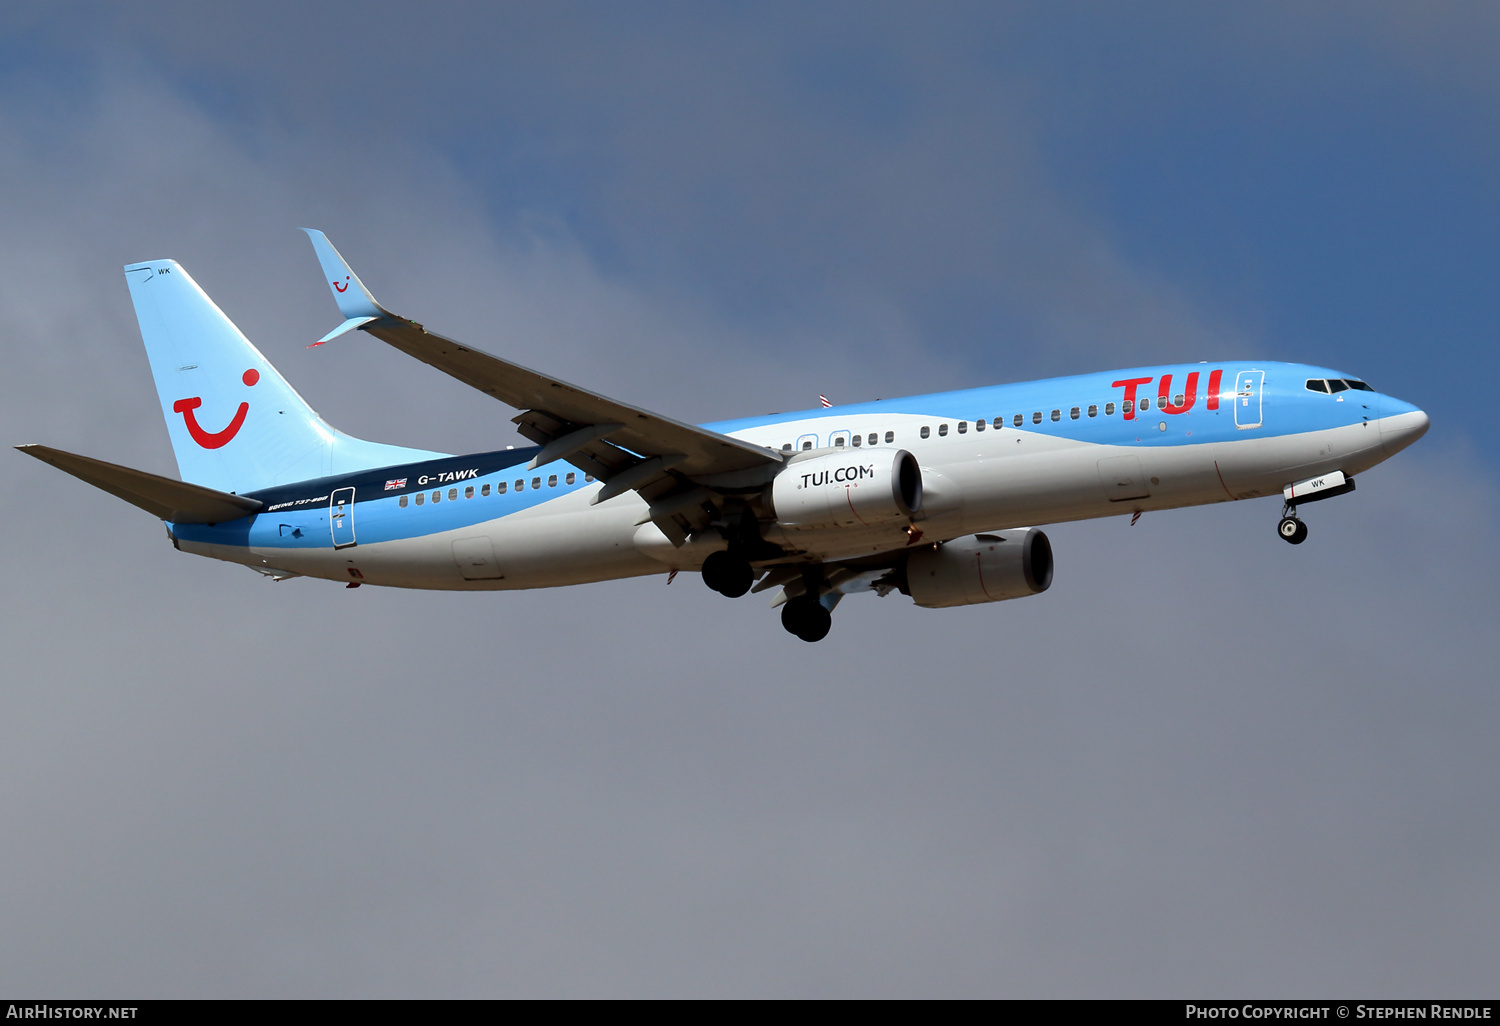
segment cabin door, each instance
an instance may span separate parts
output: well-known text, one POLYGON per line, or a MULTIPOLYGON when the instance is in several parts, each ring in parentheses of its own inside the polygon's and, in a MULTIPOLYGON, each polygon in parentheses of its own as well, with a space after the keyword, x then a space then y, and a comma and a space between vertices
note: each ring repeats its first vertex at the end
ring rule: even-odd
POLYGON ((1234 400, 1235 406, 1235 421, 1237 429, 1259 428, 1262 424, 1262 399, 1264 371, 1258 370, 1240 371, 1236 379, 1234 400))
POLYGON ((335 549, 355 546, 356 542, 353 516, 355 495, 355 487, 347 487, 334 490, 330 497, 330 526, 333 545, 335 549))

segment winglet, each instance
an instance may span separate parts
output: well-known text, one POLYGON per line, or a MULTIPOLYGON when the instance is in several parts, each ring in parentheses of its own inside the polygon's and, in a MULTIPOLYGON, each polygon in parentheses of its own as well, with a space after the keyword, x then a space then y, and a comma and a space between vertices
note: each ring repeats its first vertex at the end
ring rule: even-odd
POLYGON ((345 324, 321 341, 325 342, 343 332, 374 320, 393 316, 379 304, 327 238, 323 232, 315 229, 303 228, 310 239, 339 309, 346 319, 345 324))

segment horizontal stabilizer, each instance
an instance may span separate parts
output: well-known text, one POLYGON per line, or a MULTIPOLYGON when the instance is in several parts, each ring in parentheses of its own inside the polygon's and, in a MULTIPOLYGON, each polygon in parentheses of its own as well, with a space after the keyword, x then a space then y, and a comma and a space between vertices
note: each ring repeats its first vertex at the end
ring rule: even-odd
POLYGON ((36 444, 16 446, 19 450, 141 508, 162 520, 175 523, 215 523, 232 521, 259 511, 264 505, 257 500, 228 493, 36 444))

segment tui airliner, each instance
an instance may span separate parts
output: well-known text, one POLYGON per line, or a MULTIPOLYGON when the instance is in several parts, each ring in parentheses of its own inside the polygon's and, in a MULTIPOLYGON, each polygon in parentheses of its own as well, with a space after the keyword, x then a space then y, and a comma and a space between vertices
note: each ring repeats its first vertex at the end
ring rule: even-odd
POLYGON ((1041 594, 1053 581, 1052 545, 1037 525, 1271 496, 1282 499, 1278 535, 1294 545, 1307 539, 1301 507, 1354 491, 1355 477, 1416 441, 1429 427, 1426 413, 1339 370, 1269 361, 1155 366, 808 410, 694 426, 612 399, 437 335, 381 306, 322 232, 305 228, 344 321, 314 346, 355 330, 364 332, 520 411, 512 420, 531 445, 459 456, 368 441, 343 434, 320 418, 176 261, 153 259, 124 269, 181 477, 180 481, 36 444, 19 449, 158 516, 176 549, 245 565, 275 580, 304 576, 361 585, 476 591, 549 587, 696 570, 708 587, 730 598, 771 590, 785 630, 809 643, 827 636, 836 604, 852 592, 901 593, 932 609, 1041 594))

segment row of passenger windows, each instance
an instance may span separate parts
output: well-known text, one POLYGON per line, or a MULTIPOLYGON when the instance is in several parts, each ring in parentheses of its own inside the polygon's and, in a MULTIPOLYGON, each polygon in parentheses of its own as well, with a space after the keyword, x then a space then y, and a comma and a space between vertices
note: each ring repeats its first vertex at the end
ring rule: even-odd
MULTIPOLYGON (((1078 420, 1085 416, 1095 418, 1101 413, 1098 403, 1085 407, 1073 406, 1068 412, 1069 419, 1078 420)), ((998 416, 989 421, 981 419, 971 423, 974 432, 983 432, 990 428, 999 430, 1005 425, 1005 417, 998 416)), ((880 433, 873 432, 866 435, 853 435, 850 441, 853 447, 880 444, 880 433)), ((1017 413, 1011 417, 1012 426, 1018 428, 1026 424, 1027 414, 1017 413)), ((969 421, 960 421, 955 425, 957 434, 965 434, 972 428, 969 421)), ((1035 425, 1043 424, 1044 411, 1035 411, 1030 414, 1030 422, 1035 425)), ((1109 402, 1103 406, 1103 414, 1110 417, 1116 413, 1117 403, 1109 402)), ((1119 407, 1125 413, 1132 413, 1137 404, 1127 399, 1119 407)), ((1060 422, 1064 412, 1060 409, 1051 409, 1049 417, 1052 422, 1060 422)), ((1147 397, 1139 400, 1139 409, 1145 410, 1153 408, 1153 399, 1147 397)), ((949 434, 950 426, 946 423, 938 424, 937 433, 941 438, 949 434)), ((919 430, 920 437, 924 439, 931 437, 932 427, 924 424, 919 430)), ((800 441, 800 448, 805 451, 814 448, 814 440, 805 438, 800 441)), ((831 445, 841 447, 846 444, 844 435, 838 434, 833 437, 831 445)), ((1182 407, 1186 396, 1180 393, 1171 400, 1173 407, 1182 407)), ((888 444, 895 442, 895 431, 885 431, 884 442, 888 444)), ((1154 402, 1164 408, 1168 402, 1167 397, 1160 397, 1154 402)), ((792 451, 793 443, 786 443, 780 448, 784 451, 792 451)))
MULTIPOLYGON (((406 508, 409 504, 409 499, 414 499, 416 505, 421 507, 427 500, 427 492, 418 492, 414 496, 402 495, 398 501, 399 507, 406 508)), ((493 494, 498 495, 506 494, 510 486, 502 480, 493 486, 493 494)), ((479 486, 477 493, 479 497, 489 497, 492 492, 492 487, 488 482, 479 486)), ((476 497, 476 487, 471 485, 463 488, 463 498, 471 499, 476 497)), ((443 500, 443 490, 434 490, 430 495, 430 501, 435 504, 443 500)), ((459 489, 455 487, 447 490, 447 500, 456 502, 459 497, 459 489)), ((547 476, 546 483, 547 487, 557 487, 560 479, 556 474, 547 476)), ((517 479, 514 483, 514 490, 519 493, 525 491, 526 485, 525 479, 517 479)), ((562 482, 567 485, 575 484, 577 477, 576 473, 568 472, 562 482)), ((542 488, 542 478, 538 476, 531 479, 530 486, 534 491, 542 488)), ((585 482, 593 481, 593 475, 585 475, 585 482)))
POLYGON ((1312 391, 1324 393, 1338 393, 1349 389, 1374 392, 1374 389, 1363 381, 1352 379, 1307 379, 1306 388, 1312 391))

